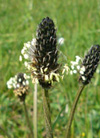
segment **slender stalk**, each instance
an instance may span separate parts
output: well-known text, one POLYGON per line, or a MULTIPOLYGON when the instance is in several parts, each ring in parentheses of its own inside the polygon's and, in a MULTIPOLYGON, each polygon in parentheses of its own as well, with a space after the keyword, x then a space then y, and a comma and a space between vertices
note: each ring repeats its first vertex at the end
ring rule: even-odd
POLYGON ((33 138, 33 133, 31 125, 29 119, 28 113, 26 105, 25 100, 23 102, 25 114, 26 119, 30 132, 32 138, 33 138))
POLYGON ((69 138, 70 130, 71 126, 74 116, 77 105, 78 102, 82 92, 85 86, 83 85, 82 85, 77 93, 76 97, 73 104, 70 114, 70 116, 67 127, 66 134, 66 138, 69 138))
POLYGON ((45 89, 43 92, 43 104, 44 114, 45 122, 46 132, 47 138, 53 138, 53 134, 51 124, 51 116, 50 107, 50 103, 49 99, 48 90, 45 89))
POLYGON ((33 96, 34 104, 33 106, 34 112, 33 115, 34 113, 33 117, 34 131, 34 138, 37 138, 37 83, 35 83, 34 88, 34 98, 33 96))

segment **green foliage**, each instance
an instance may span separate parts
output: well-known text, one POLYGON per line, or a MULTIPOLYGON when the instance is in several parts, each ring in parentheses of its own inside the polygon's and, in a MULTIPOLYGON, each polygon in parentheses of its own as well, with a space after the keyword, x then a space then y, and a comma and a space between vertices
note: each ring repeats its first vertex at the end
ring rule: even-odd
MULTIPOLYGON (((29 138, 29 132, 27 128, 23 108, 23 106, 14 95, 12 91, 7 89, 6 83, 9 78, 17 73, 22 71, 26 71, 22 63, 19 62, 19 55, 24 43, 31 40, 36 31, 38 23, 45 17, 48 16, 53 19, 57 27, 58 31, 57 30, 58 37, 63 36, 65 39, 65 44, 59 48, 67 56, 68 60, 74 60, 76 55, 83 57, 86 50, 93 44, 100 44, 100 1, 98 0, 52 0, 54 1, 48 0, 22 0, 0 0, 0 126, 13 138, 29 138)), ((92 80, 91 84, 88 85, 84 91, 80 99, 73 123, 71 132, 72 132, 71 138, 83 138, 82 133, 86 133, 85 134, 84 138, 100 138, 100 92, 100 86, 98 74, 96 78, 92 80)), ((68 118, 69 112, 78 88, 78 75, 71 76, 66 76, 62 82, 54 86, 51 90, 50 95, 52 114, 52 119, 54 130, 55 138, 64 138, 65 133, 65 129, 68 118), (65 104, 69 104, 68 113, 65 113, 65 104)), ((45 133, 43 116, 42 101, 42 94, 40 86, 38 89, 38 138, 44 137, 45 133)), ((32 119, 32 92, 35 87, 31 84, 30 92, 26 100, 27 105, 29 113, 30 119, 32 119)), ((5 133, 0 129, 0 137, 6 137, 5 133)))

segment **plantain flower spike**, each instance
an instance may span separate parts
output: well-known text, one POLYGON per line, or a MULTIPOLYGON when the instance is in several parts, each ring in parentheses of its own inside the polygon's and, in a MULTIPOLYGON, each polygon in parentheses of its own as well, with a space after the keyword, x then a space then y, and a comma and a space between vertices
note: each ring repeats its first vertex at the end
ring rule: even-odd
POLYGON ((47 89, 51 87, 53 82, 55 81, 59 81, 59 67, 60 67, 57 61, 58 59, 57 41, 56 32, 55 26, 53 21, 48 17, 45 17, 41 22, 38 27, 36 35, 36 39, 35 46, 31 44, 31 46, 29 50, 29 57, 31 57, 31 65, 33 81, 36 77, 41 86, 45 89, 47 89))
POLYGON ((29 86, 27 85, 29 84, 27 80, 26 81, 25 77, 23 73, 19 73, 17 76, 17 87, 14 91, 15 95, 19 97, 21 101, 24 101, 26 97, 26 96, 28 93, 29 86))
POLYGON ((98 66, 100 59, 100 46, 99 45, 95 45, 93 46, 92 46, 87 54, 83 60, 83 62, 80 69, 80 74, 79 81, 80 81, 85 85, 90 84, 88 83, 92 80, 91 79, 93 76, 98 66))
POLYGON ((11 77, 7 83, 7 87, 10 89, 13 88, 14 89, 14 93, 16 97, 17 95, 21 101, 24 101, 28 92, 29 88, 29 80, 27 79, 31 78, 24 73, 17 73, 19 74, 15 75, 15 77, 11 77))

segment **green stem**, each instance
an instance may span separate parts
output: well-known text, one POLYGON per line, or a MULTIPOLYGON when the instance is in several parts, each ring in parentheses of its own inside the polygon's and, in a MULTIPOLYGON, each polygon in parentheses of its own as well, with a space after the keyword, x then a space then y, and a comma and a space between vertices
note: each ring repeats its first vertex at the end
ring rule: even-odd
POLYGON ((26 119, 30 132, 32 138, 33 138, 33 133, 31 125, 29 119, 28 113, 26 105, 25 100, 23 102, 25 114, 26 119))
POLYGON ((0 130, 9 138, 11 138, 5 130, 0 126, 0 130))
POLYGON ((78 102, 82 92, 85 86, 83 85, 82 85, 77 93, 76 97, 73 104, 70 114, 70 118, 69 118, 66 132, 66 138, 69 138, 69 135, 71 126, 74 116, 77 105, 78 102))
POLYGON ((43 102, 44 116, 45 120, 46 132, 47 138, 53 138, 53 134, 51 124, 51 118, 50 105, 49 99, 48 90, 44 90, 43 93, 43 102))
POLYGON ((33 121, 34 127, 34 138, 37 138, 37 83, 35 83, 34 88, 34 99, 33 97, 34 103, 34 109, 33 107, 34 111, 33 119, 34 123, 33 121))

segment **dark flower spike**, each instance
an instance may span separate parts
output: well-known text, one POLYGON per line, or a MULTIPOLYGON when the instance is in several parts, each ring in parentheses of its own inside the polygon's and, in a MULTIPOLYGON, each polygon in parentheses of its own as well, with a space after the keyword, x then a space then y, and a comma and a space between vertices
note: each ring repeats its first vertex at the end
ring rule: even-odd
POLYGON ((90 81, 94 74, 96 70, 100 60, 100 46, 99 45, 95 45, 91 47, 91 48, 83 60, 83 62, 81 66, 80 72, 80 76, 79 81, 80 81, 85 85, 87 85, 90 81))
POLYGON ((31 46, 30 50, 29 50, 32 63, 31 64, 32 74, 33 78, 37 78, 40 84, 43 88, 50 88, 52 85, 53 81, 59 81, 59 64, 57 63, 58 57, 57 42, 56 31, 54 23, 49 17, 45 17, 41 22, 38 27, 36 37, 36 42, 35 46, 31 45, 31 46))

